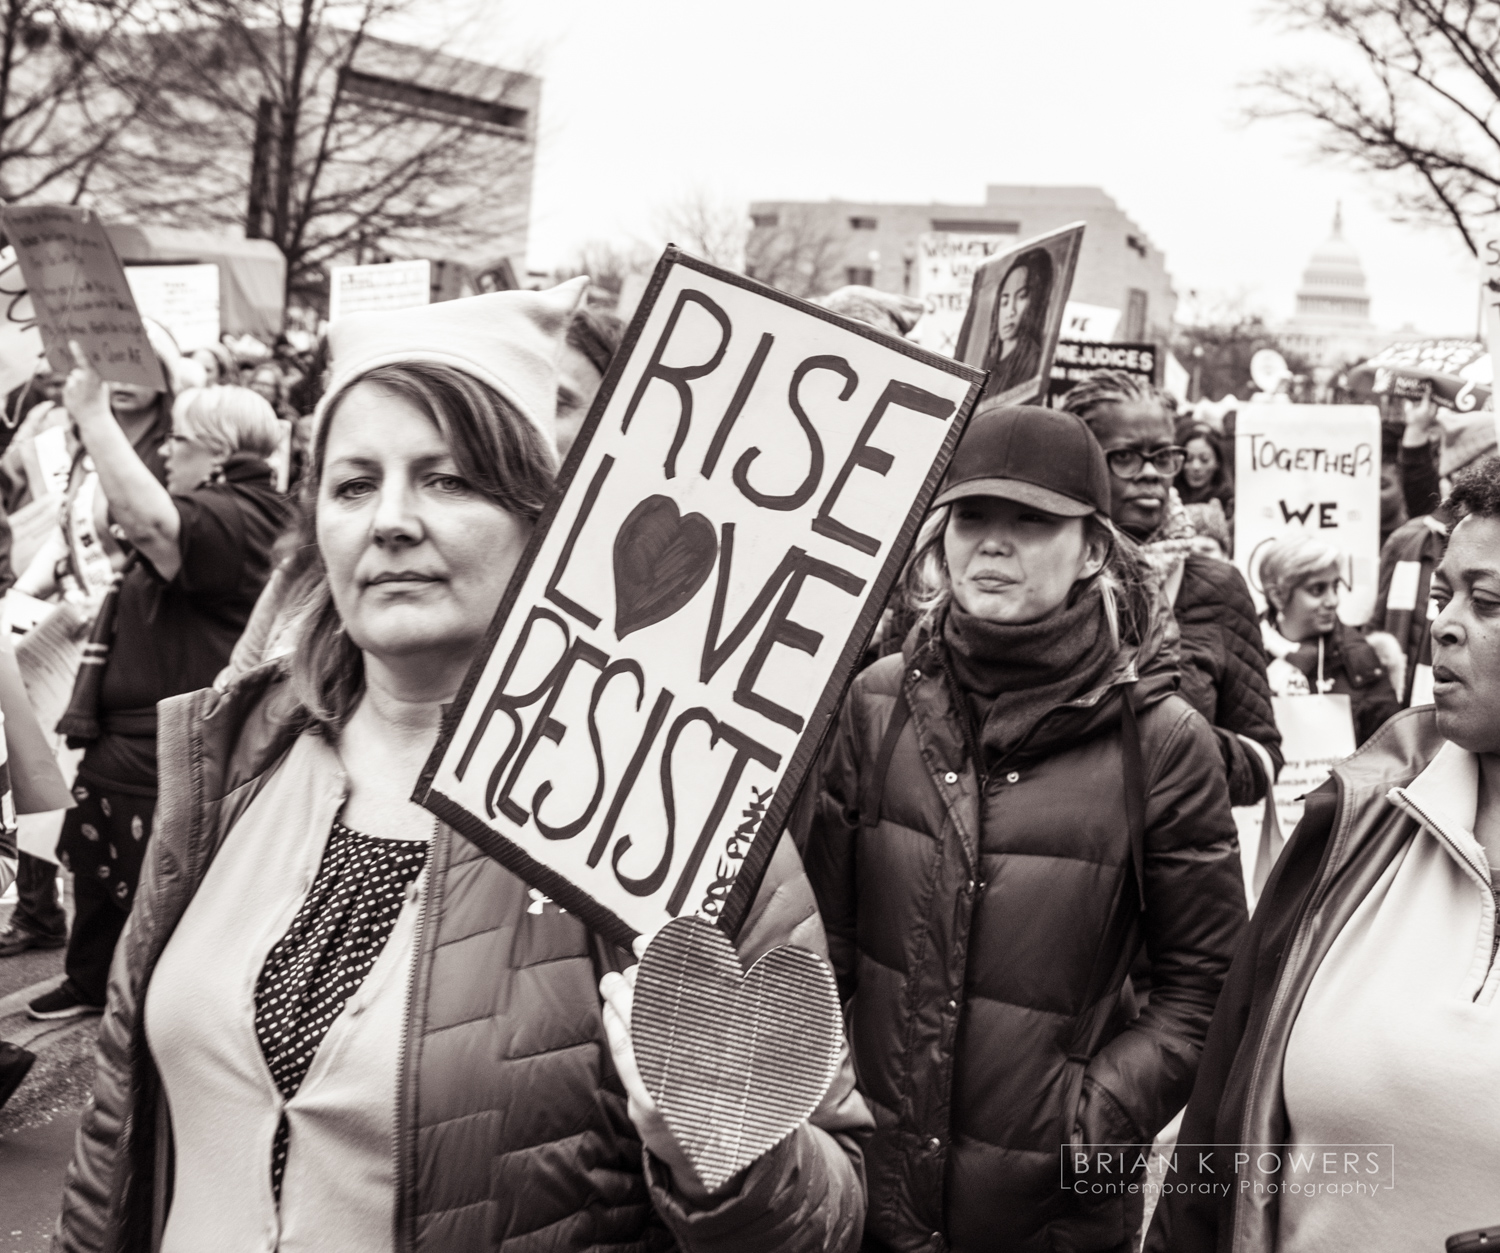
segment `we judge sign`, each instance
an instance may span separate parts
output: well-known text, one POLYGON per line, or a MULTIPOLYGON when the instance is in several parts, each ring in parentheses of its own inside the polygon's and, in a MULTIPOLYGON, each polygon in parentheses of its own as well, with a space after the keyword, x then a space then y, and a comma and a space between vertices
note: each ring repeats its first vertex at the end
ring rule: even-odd
POLYGON ((565 468, 563 489, 540 523, 416 793, 418 800, 564 907, 622 943, 687 913, 708 917, 735 935, 797 791, 978 395, 983 374, 668 249, 565 468))

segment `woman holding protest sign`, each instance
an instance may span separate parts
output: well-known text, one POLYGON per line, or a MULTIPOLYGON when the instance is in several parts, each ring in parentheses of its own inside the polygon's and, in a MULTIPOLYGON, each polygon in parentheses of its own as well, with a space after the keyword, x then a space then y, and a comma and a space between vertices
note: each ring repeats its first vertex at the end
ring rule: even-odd
POLYGON ((1233 805, 1248 805, 1263 798, 1282 763, 1266 674, 1267 661, 1250 592, 1238 570, 1215 554, 1214 542, 1197 535, 1171 485, 1187 458, 1176 441, 1172 419, 1158 392, 1146 380, 1120 371, 1103 371, 1077 384, 1065 397, 1065 409, 1082 417, 1103 448, 1109 469, 1110 513, 1115 525, 1137 542, 1172 608, 1181 633, 1182 695, 1211 722, 1218 738, 1233 805))
POLYGON ((1272 660, 1267 674, 1275 696, 1332 695, 1349 699, 1356 745, 1361 744, 1402 707, 1396 691, 1402 684, 1404 657, 1395 638, 1382 632, 1366 632, 1341 621, 1337 612, 1343 585, 1343 554, 1337 546, 1299 530, 1265 546, 1257 571, 1269 605, 1262 620, 1263 639, 1272 660))
POLYGON ((807 845, 808 867, 828 929, 863 1091, 875 1108, 877 1129, 865 1153, 870 1193, 867 1248, 1129 1250, 1140 1219, 1138 1176, 1129 1168, 1095 1188, 1096 1145, 1146 1146, 1186 1099, 1202 1038, 1246 911, 1221 755, 1209 725, 1178 696, 1169 617, 1109 520, 1110 484, 1103 453, 1077 417, 1032 407, 982 409, 969 424, 908 565, 907 596, 921 615, 901 655, 884 658, 856 677, 834 734, 807 845), (1125 975, 1144 944, 1154 979, 1149 1005, 1136 1007, 1125 975))
MULTIPOLYGON (((854 1250, 865 1206, 854 1133, 869 1125, 847 1061, 817 1114, 712 1195, 704 1190, 639 1077, 628 1032, 633 988, 624 954, 408 799, 553 485, 557 358, 586 278, 544 293, 500 292, 393 314, 352 314, 332 326, 333 372, 310 450, 307 484, 321 577, 309 587, 298 648, 231 684, 162 705, 161 807, 147 874, 101 1029, 96 1096, 82 1126, 64 1200, 62 1249, 144 1247, 156 1220, 162 1249, 489 1250, 501 1247, 854 1250)), ((822 948, 822 925, 791 842, 783 841, 738 942, 747 957, 781 941, 822 948)))

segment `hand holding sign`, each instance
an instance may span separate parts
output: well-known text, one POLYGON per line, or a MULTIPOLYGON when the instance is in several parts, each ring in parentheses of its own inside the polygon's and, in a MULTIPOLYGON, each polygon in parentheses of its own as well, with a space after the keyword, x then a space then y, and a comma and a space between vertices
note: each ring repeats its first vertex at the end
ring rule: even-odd
POLYGON ((74 362, 65 382, 62 395, 63 405, 75 421, 86 422, 91 418, 110 417, 111 413, 107 389, 92 365, 82 346, 76 341, 71 341, 69 346, 74 362))
POLYGON ((777 1145, 813 1114, 837 1074, 843 1042, 842 1012, 832 971, 818 954, 792 945, 772 949, 745 971, 727 937, 713 925, 692 917, 672 921, 647 945, 637 942, 642 964, 601 980, 605 1022, 613 1057, 630 1099, 630 1114, 647 1148, 670 1167, 678 1187, 700 1202, 777 1145))

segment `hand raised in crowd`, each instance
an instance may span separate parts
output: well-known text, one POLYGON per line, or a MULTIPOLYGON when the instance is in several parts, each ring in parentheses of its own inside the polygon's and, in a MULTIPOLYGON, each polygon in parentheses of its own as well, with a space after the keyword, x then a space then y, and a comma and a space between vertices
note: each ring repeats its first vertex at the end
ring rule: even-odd
POLYGON ((1419 399, 1408 399, 1405 403, 1406 419, 1402 442, 1403 446, 1414 447, 1427 445, 1438 432, 1436 418, 1439 407, 1429 392, 1419 399))
POLYGON ((106 385, 93 367, 78 341, 70 341, 69 346, 75 362, 64 383, 62 398, 64 406, 75 421, 85 421, 92 417, 106 417, 110 415, 109 399, 106 385))

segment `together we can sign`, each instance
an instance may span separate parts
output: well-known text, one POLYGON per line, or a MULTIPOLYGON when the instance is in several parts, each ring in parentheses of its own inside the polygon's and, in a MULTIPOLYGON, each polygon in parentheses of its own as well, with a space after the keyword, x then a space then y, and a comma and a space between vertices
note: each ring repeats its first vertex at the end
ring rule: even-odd
POLYGON ((567 910, 622 944, 682 916, 700 915, 736 935, 796 796, 980 391, 982 373, 668 248, 630 328, 418 785, 417 800, 567 910))

